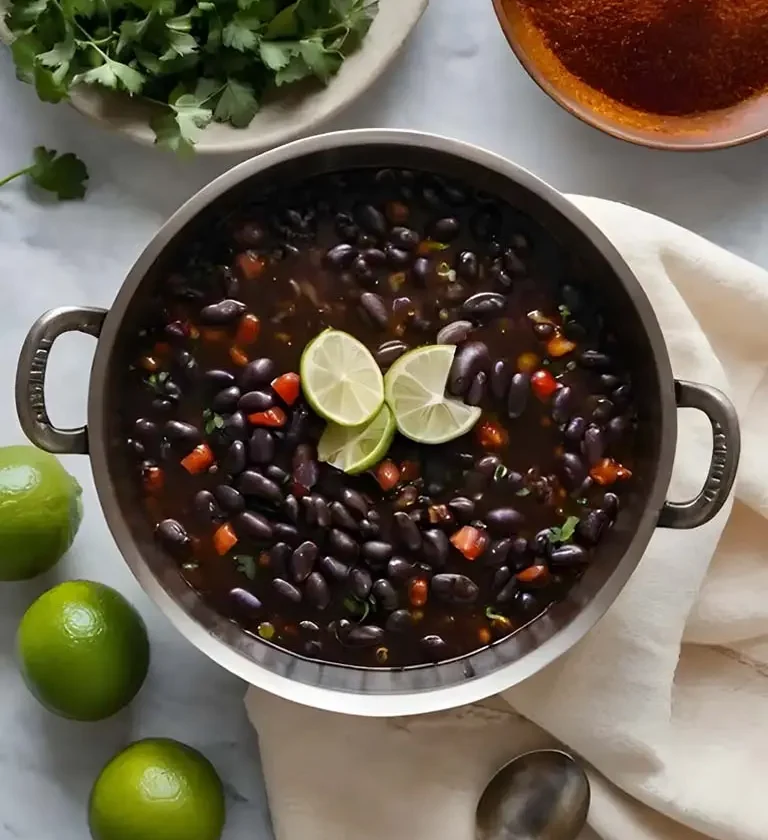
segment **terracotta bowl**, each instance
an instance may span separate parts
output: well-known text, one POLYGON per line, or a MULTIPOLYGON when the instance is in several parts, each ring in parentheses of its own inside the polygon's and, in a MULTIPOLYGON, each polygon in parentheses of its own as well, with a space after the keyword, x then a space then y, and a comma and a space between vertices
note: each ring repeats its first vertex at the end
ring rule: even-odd
POLYGON ((624 106, 580 81, 557 61, 541 36, 527 20, 517 0, 493 0, 493 5, 502 28, 515 54, 532 79, 557 103, 583 121, 617 138, 648 147, 678 151, 704 151, 739 145, 768 135, 768 92, 730 108, 690 117, 668 117, 652 115, 624 106))

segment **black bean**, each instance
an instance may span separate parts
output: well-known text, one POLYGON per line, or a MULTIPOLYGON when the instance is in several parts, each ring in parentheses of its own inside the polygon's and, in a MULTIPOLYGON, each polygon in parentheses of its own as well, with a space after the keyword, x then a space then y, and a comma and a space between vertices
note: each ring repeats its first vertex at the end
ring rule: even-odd
POLYGON ((573 453, 567 452, 561 455, 558 461, 559 471, 564 483, 569 490, 574 490, 580 487, 587 475, 587 467, 579 456, 573 453))
POLYGON ((281 578, 276 578, 272 580, 272 585, 276 593, 285 599, 293 603, 300 603, 302 599, 302 593, 296 586, 281 578))
POLYGON ((211 406, 214 411, 220 413, 229 413, 235 410, 241 393, 239 388, 233 385, 219 391, 212 399, 211 406))
POLYGON ((403 269, 408 267, 411 263, 413 259, 413 254, 407 250, 395 247, 391 245, 387 245, 385 249, 388 264, 395 269, 403 269))
POLYGON ((484 397, 487 378, 487 374, 481 370, 475 376, 468 390, 464 401, 471 406, 478 406, 484 397))
POLYGON ((317 524, 316 519, 316 513, 314 505, 311 498, 309 496, 305 496, 300 499, 300 504, 304 511, 305 519, 307 526, 313 527, 317 524))
POLYGON ((510 490, 516 491, 522 488, 524 484, 524 478, 522 474, 514 470, 509 470, 503 478, 504 481, 510 490))
POLYGON ((351 592, 359 599, 363 600, 367 598, 371 591, 372 585, 372 578, 369 572, 365 568, 357 567, 350 570, 348 581, 351 592))
POLYGON ((223 429, 225 433, 230 440, 244 440, 247 438, 249 429, 247 418, 243 412, 238 411, 225 417, 223 429))
POLYGON ((423 649, 431 658, 438 659, 444 658, 447 654, 448 646, 441 636, 434 634, 424 635, 420 640, 420 644, 423 649))
POLYGON ((221 484, 216 486, 213 491, 216 500, 222 509, 231 514, 239 513, 245 509, 245 500, 241 494, 235 488, 225 484, 221 484))
POLYGON ((564 435, 568 440, 576 443, 582 441, 586 428, 586 420, 581 416, 574 416, 568 423, 564 431, 564 435))
POLYGON ((422 543, 422 538, 421 533, 418 527, 408 514, 402 511, 394 512, 394 522, 397 527, 398 533, 402 541, 409 550, 414 552, 420 550, 422 543))
POLYGON ((463 396, 477 373, 482 370, 487 372, 491 365, 490 355, 486 344, 478 341, 471 341, 465 343, 457 350, 449 373, 448 390, 453 396, 463 396))
POLYGON ((631 395, 631 385, 624 383, 614 390, 612 394, 613 399, 618 403, 623 405, 627 403, 631 395))
POLYGON ((374 324, 382 328, 387 326, 389 319, 389 314, 386 305, 381 297, 377 294, 370 292, 364 292, 360 298, 360 305, 372 320, 374 324))
POLYGON ((344 640, 346 644, 357 647, 368 647, 379 644, 384 635, 384 631, 381 627, 374 625, 355 625, 346 635, 344 640))
POLYGON ((504 399, 508 392, 513 372, 513 368, 509 361, 505 359, 495 361, 491 370, 489 379, 491 392, 494 398, 500 400, 504 399))
POLYGON ((424 257, 417 257, 413 264, 411 271, 413 277, 420 285, 424 285, 432 274, 433 269, 432 264, 428 258, 424 257))
POLYGON ((197 516, 205 522, 219 521, 225 519, 225 514, 215 499, 212 492, 208 490, 200 490, 195 496, 193 500, 193 508, 197 516))
POLYGON ((223 370, 211 369, 206 372, 203 377, 206 384, 210 391, 216 393, 224 389, 232 386, 236 384, 236 380, 233 374, 223 370))
POLYGON ((133 425, 133 432, 136 437, 144 441, 150 441, 158 435, 159 429, 158 425, 154 422, 145 418, 138 418, 133 425))
POLYGON ((425 561, 431 566, 437 568, 441 568, 446 565, 450 550, 450 543, 448 537, 442 530, 436 529, 428 529, 423 535, 422 555, 425 561))
POLYGON ((413 619, 409 611, 405 609, 398 609, 391 613, 386 622, 385 628, 388 632, 397 633, 407 632, 413 625, 413 619))
POLYGON ((359 547, 356 541, 343 531, 336 529, 331 529, 329 533, 329 544, 331 549, 336 556, 341 559, 348 562, 355 560, 359 553, 359 547))
POLYGON ((151 403, 151 408, 158 413, 164 415, 172 412, 174 408, 174 404, 170 399, 162 398, 154 398, 151 403))
POLYGON ((473 329, 472 322, 465 320, 459 320, 446 325, 437 333, 436 340, 436 344, 453 344, 457 345, 462 343, 466 340, 473 329))
POLYGON ((471 282, 477 279, 479 271, 479 262, 476 254, 471 251, 462 251, 457 256, 454 267, 457 274, 460 278, 471 282))
POLYGON ((292 578, 297 583, 302 583, 307 579, 313 570, 318 553, 318 548, 316 543, 312 541, 304 541, 293 551, 289 563, 292 578))
POLYGON ((562 424, 566 422, 570 415, 573 392, 571 387, 566 385, 558 388, 553 395, 551 405, 551 415, 556 424, 562 424))
POLYGON ((393 557, 388 561, 387 568, 387 576, 397 583, 404 583, 417 574, 416 566, 401 557, 393 557))
POLYGON ((604 494, 601 507, 609 517, 613 518, 617 515, 620 505, 619 497, 614 493, 609 491, 604 494))
POLYGON ((337 269, 349 267, 358 254, 358 249, 347 243, 341 243, 328 250, 325 255, 325 263, 330 267, 337 269))
POLYGON ((440 599, 451 604, 466 605, 474 603, 479 595, 479 587, 469 577, 459 574, 450 574, 445 573, 435 575, 431 581, 431 592, 440 599))
POLYGON ((629 421, 627 417, 623 415, 619 415, 610 420, 607 427, 607 433, 610 440, 615 442, 621 439, 629 427, 629 421))
POLYGON ((319 467, 318 462, 314 460, 308 461, 301 461, 293 465, 292 476, 294 482, 307 490, 312 489, 318 481, 319 475, 319 467))
POLYGON ((252 390, 242 395, 239 400, 238 405, 239 410, 247 414, 266 411, 274 406, 275 399, 272 393, 262 390, 252 390))
POLYGON ((495 455, 485 455, 477 460, 474 468, 479 474, 489 479, 493 477, 494 473, 501 464, 501 461, 499 457, 495 455))
POLYGON ((169 420, 164 426, 164 433, 168 439, 182 447, 187 451, 190 451, 201 442, 203 437, 199 429, 192 424, 176 420, 169 420))
POLYGON ((497 604, 508 604, 514 600, 519 591, 519 582, 513 577, 502 587, 497 591, 494 597, 494 602, 497 604))
POLYGON ((459 523, 464 524, 468 523, 473 518, 476 503, 467 497, 459 496, 452 499, 448 502, 448 507, 454 515, 459 523))
POLYGON ((524 517, 515 509, 511 507, 500 507, 492 510, 487 513, 485 519, 488 529, 494 536, 502 537, 511 536, 517 533, 525 522, 524 517))
POLYGON ((524 412, 527 405, 530 391, 530 376, 528 373, 518 372, 513 375, 510 384, 507 399, 507 413, 510 419, 514 419, 519 418, 524 412))
POLYGON ((186 340, 188 336, 188 332, 184 325, 179 321, 174 321, 167 324, 166 325, 163 330, 166 337, 172 341, 182 341, 186 340))
POLYGON ((496 287, 502 289, 505 293, 509 290, 513 283, 512 277, 498 264, 494 263, 489 269, 488 274, 496 287))
POLYGON ((581 446, 582 451, 590 465, 594 465, 598 463, 604 455, 605 449, 605 436, 603 431, 599 426, 591 425, 586 429, 581 446))
POLYGON ((481 241, 489 241, 498 234, 501 228, 501 215, 499 210, 494 206, 490 206, 479 211, 470 218, 470 228, 474 237, 481 241))
POLYGON ((358 527, 357 523, 348 510, 340 502, 336 501, 330 505, 330 511, 333 524, 340 528, 343 528, 350 531, 357 531, 358 527))
POLYGON ((515 596, 514 599, 515 606, 522 612, 528 615, 532 615, 540 610, 540 608, 537 600, 534 594, 529 592, 522 592, 518 591, 515 596))
POLYGON ((294 525, 298 523, 299 513, 299 503, 295 496, 288 494, 281 505, 281 509, 294 525))
POLYGON ((274 538, 294 547, 299 543, 300 539, 298 529, 295 525, 283 522, 274 522, 272 526, 273 528, 274 538))
POLYGON ((275 444, 273 436, 269 430, 262 428, 256 428, 253 432, 248 443, 248 456, 251 462, 258 464, 267 464, 273 459, 275 451, 275 444))
POLYGON ((612 391, 619 386, 621 381, 617 375, 602 373, 599 378, 603 388, 608 391, 612 391))
POLYGON ((285 428, 285 432, 284 441, 287 448, 295 448, 300 442, 306 438, 310 427, 311 419, 310 413, 308 407, 302 402, 295 405, 285 428))
POLYGON ((276 377, 277 371, 275 363, 271 358, 265 357, 258 358, 250 362, 244 367, 240 378, 241 390, 247 392, 268 384, 276 377))
POLYGON ((504 588, 508 582, 512 579, 512 570, 507 566, 500 566, 494 573, 491 585, 491 589, 495 593, 504 588))
POLYGON ((290 478, 289 473, 282 468, 275 464, 268 464, 262 468, 263 473, 274 482, 280 485, 285 484, 290 478))
POLYGON ((599 509, 590 511, 577 525, 576 532, 579 539, 589 545, 595 545, 600 541, 603 532, 609 523, 609 518, 605 511, 599 509))
POLYGON ((480 292, 471 296, 465 300, 462 306, 462 314, 466 317, 478 322, 485 321, 498 316, 502 313, 506 306, 506 301, 503 295, 496 292, 480 292))
POLYGON ((340 581, 344 581, 350 573, 350 568, 347 564, 340 561, 330 555, 322 557, 319 563, 320 568, 326 576, 334 580, 340 581))
POLYGON ((503 262, 504 268, 509 275, 513 277, 519 277, 526 274, 526 267, 519 255, 512 249, 509 248, 505 250, 502 258, 503 262))
POLYGON ((250 612, 255 612, 262 609, 262 603, 256 595, 242 588, 237 587, 230 590, 229 594, 230 598, 236 606, 250 612))
POLYGON ((390 582, 384 578, 380 578, 374 582, 372 589, 372 593, 378 603, 385 611, 390 612, 397 609, 399 599, 396 591, 390 582))
POLYGON ((586 328, 576 321, 567 321, 562 328, 562 332, 566 338, 578 344, 584 343, 588 337, 588 332, 586 328))
POLYGON ((578 360, 582 367, 602 371, 609 369, 613 366, 613 361, 608 355, 596 350, 584 350, 579 356, 578 360))
POLYGON ((385 237, 387 229, 387 223, 384 214, 371 204, 361 204, 356 207, 354 213, 357 224, 365 231, 377 237, 385 237))
POLYGON ((411 251, 417 247, 421 241, 419 234, 409 228, 402 226, 394 226, 389 233, 389 240, 391 244, 400 249, 411 251))
POLYGON ((320 494, 312 494, 311 499, 315 513, 315 519, 317 526, 323 529, 330 527, 331 523, 331 515, 328 503, 320 494))
POLYGON ((303 620, 299 622, 298 627, 302 635, 314 638, 320 634, 320 628, 314 621, 308 620, 303 620))
POLYGON ((367 285, 371 284, 375 279, 375 275, 367 261, 361 254, 353 262, 351 269, 355 277, 362 281, 367 285))
POLYGON ((234 234, 234 238, 238 245, 245 248, 257 248, 264 244, 266 238, 266 234, 263 228, 255 222, 244 222, 241 226, 234 234))
POLYGON ((615 408, 614 404, 611 400, 604 398, 598 398, 592 413, 592 420, 599 424, 606 423, 612 416, 615 408))
POLYGON ((383 266, 386 262, 386 255, 382 249, 371 247, 362 252, 362 256, 369 265, 378 266, 383 266))
POLYGON ((185 528, 177 520, 168 518, 160 522, 155 529, 155 535, 157 539, 166 550, 174 556, 179 559, 186 557, 191 551, 192 547, 192 542, 185 528))
POLYGON ((277 542, 267 550, 268 568, 273 577, 279 577, 284 578, 288 576, 287 565, 292 553, 292 548, 287 543, 281 542, 277 542))
POLYGON ((501 566, 507 562, 507 558, 512 547, 512 540, 509 538, 504 538, 492 542, 487 550, 484 554, 482 560, 483 564, 489 566, 501 566))
POLYGON ((377 363, 383 368, 388 367, 408 350, 408 346, 405 342, 398 340, 392 340, 384 342, 380 345, 374 354, 377 363))
POLYGON ((572 544, 558 546, 549 554, 549 562, 551 566, 567 566, 580 565, 586 562, 587 558, 586 552, 584 548, 578 545, 572 544))
POLYGON ((344 241, 354 241, 359 234, 359 229, 353 220, 351 216, 345 213, 337 213, 335 217, 334 224, 337 233, 344 241))
POLYGON ((363 496, 357 491, 351 488, 343 488, 342 493, 341 500, 354 516, 360 519, 367 516, 369 507, 363 496))
POLYGON ((393 552, 391 544, 385 541, 377 540, 373 540, 363 543, 361 551, 364 557, 373 564, 382 565, 386 563, 391 557, 393 552))
POLYGON ((246 470, 239 477, 237 484, 238 488, 244 495, 256 497, 277 505, 281 504, 283 500, 283 494, 279 486, 274 482, 255 470, 246 470))
POLYGON ((200 311, 199 319, 201 323, 214 326, 223 326, 231 323, 244 313, 247 308, 245 304, 240 301, 229 299, 225 299, 217 303, 206 306, 200 311))
POLYGON ((260 514, 250 511, 244 511, 238 515, 235 521, 235 527, 236 531, 240 530, 247 536, 259 541, 267 541, 271 539, 273 535, 273 530, 268 520, 260 514))
POLYGON ((447 217, 436 220, 429 228, 430 237, 439 242, 447 243, 451 242, 459 235, 460 229, 460 224, 457 218, 453 217, 447 217))
POLYGON ((221 461, 221 466, 224 471, 232 475, 236 475, 240 473, 245 469, 247 461, 246 452, 246 446, 243 441, 237 440, 231 443, 226 453, 221 461))
MULTIPOLYGON (((304 586, 304 594, 307 600, 318 609, 322 610, 326 609, 330 602, 331 598, 331 594, 329 586, 321 574, 317 572, 312 572, 307 579, 304 586)), ((312 622, 301 622, 300 625, 309 624, 312 622)))

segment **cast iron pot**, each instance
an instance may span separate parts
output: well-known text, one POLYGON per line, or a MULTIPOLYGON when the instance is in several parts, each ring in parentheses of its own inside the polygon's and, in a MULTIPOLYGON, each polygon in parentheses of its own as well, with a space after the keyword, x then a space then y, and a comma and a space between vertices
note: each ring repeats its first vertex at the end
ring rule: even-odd
POLYGON ((143 588, 185 637, 211 658, 248 682, 288 699, 324 709, 371 716, 390 716, 436 711, 481 699, 507 688, 537 672, 577 643, 612 604, 638 563, 655 528, 695 528, 712 518, 726 500, 734 479, 739 453, 739 428, 734 409, 722 394, 707 386, 674 380, 660 327, 638 281, 605 236, 561 194, 521 168, 487 151, 450 139, 404 131, 360 130, 314 136, 267 152, 228 171, 192 198, 164 225, 130 271, 110 311, 85 307, 58 308, 43 315, 33 326, 21 351, 16 384, 17 407, 22 427, 33 443, 51 452, 90 454, 96 488, 109 526, 123 556, 143 588), (287 652, 249 634, 211 609, 183 580, 174 562, 156 546, 150 525, 136 501, 134 479, 116 416, 116 394, 150 285, 179 260, 186 244, 205 234, 207 226, 245 195, 252 197, 262 189, 322 172, 360 166, 405 167, 452 175, 481 190, 497 194, 556 239, 563 253, 578 259, 601 299, 605 316, 621 326, 621 336, 632 351, 630 365, 640 409, 638 462, 621 517, 600 545, 596 559, 566 599, 508 639, 475 653, 439 664, 397 669, 376 669, 321 663, 287 652), (64 430, 51 425, 43 396, 47 359, 57 337, 67 331, 83 331, 98 339, 90 381, 87 427, 64 430), (704 411, 713 426, 713 454, 705 485, 696 498, 683 504, 665 501, 676 447, 677 411, 682 406, 704 411))

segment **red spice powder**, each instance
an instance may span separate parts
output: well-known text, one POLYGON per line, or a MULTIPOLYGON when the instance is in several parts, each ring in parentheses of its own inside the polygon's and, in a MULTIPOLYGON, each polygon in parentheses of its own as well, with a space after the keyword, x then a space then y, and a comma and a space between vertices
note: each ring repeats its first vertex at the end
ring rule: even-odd
POLYGON ((734 105, 768 89, 768 0, 518 0, 522 10, 566 69, 588 85, 628 107, 653 114, 669 116, 689 116, 734 105))

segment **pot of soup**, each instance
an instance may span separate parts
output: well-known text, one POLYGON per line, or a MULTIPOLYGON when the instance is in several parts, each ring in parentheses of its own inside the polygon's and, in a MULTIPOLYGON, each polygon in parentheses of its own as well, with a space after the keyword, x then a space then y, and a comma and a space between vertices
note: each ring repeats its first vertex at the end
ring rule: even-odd
POLYGON ((604 235, 560 193, 502 157, 454 140, 404 131, 364 130, 320 135, 283 146, 233 168, 193 197, 164 225, 132 268, 109 311, 77 306, 52 310, 33 325, 20 356, 16 396, 21 425, 32 441, 49 452, 88 454, 103 511, 122 555, 146 592, 191 643, 247 682, 294 701, 344 713, 385 716, 440 710, 487 697, 532 675, 576 644, 610 606, 637 565, 655 527, 693 528, 709 520, 726 501, 740 453, 738 421, 726 397, 706 385, 675 381, 657 320, 636 278, 604 235), (46 363, 57 335, 74 329, 97 337, 85 427, 59 430, 48 419, 44 395, 46 363), (705 486, 693 501, 667 502, 680 406, 703 410, 713 426, 713 455, 705 486))

